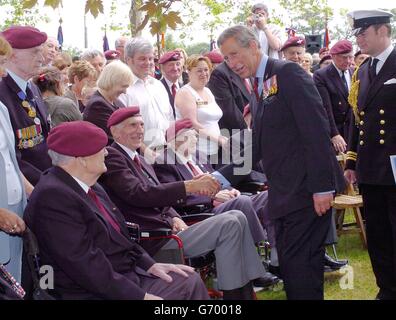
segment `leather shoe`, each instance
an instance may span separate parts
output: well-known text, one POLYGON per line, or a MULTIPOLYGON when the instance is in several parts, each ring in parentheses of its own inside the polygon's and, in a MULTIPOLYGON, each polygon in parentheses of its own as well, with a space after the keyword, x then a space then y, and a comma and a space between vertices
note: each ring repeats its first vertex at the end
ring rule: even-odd
POLYGON ((331 257, 326 253, 325 256, 324 260, 325 270, 326 268, 326 267, 331 269, 333 270, 337 270, 347 265, 348 264, 348 260, 336 260, 331 257))
POLYGON ((272 274, 273 273, 266 272, 263 277, 258 278, 254 280, 253 281, 253 286, 256 287, 261 287, 266 288, 274 285, 278 283, 280 280, 277 276, 272 274))

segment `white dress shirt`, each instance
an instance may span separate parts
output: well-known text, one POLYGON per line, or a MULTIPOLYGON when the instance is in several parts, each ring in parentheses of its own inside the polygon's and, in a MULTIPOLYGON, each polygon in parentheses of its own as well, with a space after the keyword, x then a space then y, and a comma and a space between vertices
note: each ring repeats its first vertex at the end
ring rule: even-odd
POLYGON ((146 80, 143 80, 134 75, 132 85, 127 90, 127 94, 123 94, 118 98, 127 106, 139 106, 144 123, 145 128, 144 141, 145 144, 150 147, 164 146, 166 144, 165 133, 166 131, 174 120, 173 110, 170 104, 168 94, 165 88, 161 82, 149 76, 146 80))
POLYGON ((334 68, 335 67, 338 72, 341 79, 342 79, 342 75, 344 72, 346 80, 347 81, 348 89, 349 91, 351 87, 351 76, 349 70, 343 71, 341 69, 337 68, 337 67, 334 63, 333 61, 334 68))
POLYGON ((378 75, 379 71, 380 72, 386 61, 394 49, 393 45, 391 45, 383 52, 377 56, 372 58, 376 58, 379 60, 376 67, 376 74, 378 75))

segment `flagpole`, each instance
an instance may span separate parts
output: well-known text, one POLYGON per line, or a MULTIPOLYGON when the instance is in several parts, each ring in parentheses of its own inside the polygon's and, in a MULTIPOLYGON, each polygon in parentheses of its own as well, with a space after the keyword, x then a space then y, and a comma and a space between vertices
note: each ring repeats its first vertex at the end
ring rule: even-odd
POLYGON ((87 48, 88 48, 88 41, 87 28, 86 19, 86 15, 84 12, 84 47, 87 48))

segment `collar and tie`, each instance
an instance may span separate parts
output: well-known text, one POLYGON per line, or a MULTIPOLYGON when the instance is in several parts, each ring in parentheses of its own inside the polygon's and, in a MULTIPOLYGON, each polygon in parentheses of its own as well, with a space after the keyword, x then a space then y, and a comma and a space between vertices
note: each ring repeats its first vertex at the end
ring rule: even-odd
POLYGON ((101 202, 91 187, 88 192, 88 195, 93 201, 101 213, 103 217, 117 232, 121 234, 120 226, 119 225, 115 219, 109 214, 107 210, 101 202))
POLYGON ((192 171, 193 175, 193 177, 198 176, 200 174, 196 167, 195 166, 192 162, 193 161, 188 161, 187 164, 191 171, 192 171))
POLYGON ((345 74, 347 71, 341 71, 342 75, 341 76, 342 81, 344 85, 347 90, 348 92, 349 90, 349 88, 348 83, 346 79, 345 74))
POLYGON ((379 61, 380 60, 376 58, 372 58, 371 60, 371 64, 369 70, 369 75, 370 81, 373 81, 377 74, 377 65, 379 61))
POLYGON ((177 87, 175 83, 173 83, 171 87, 172 93, 173 98, 175 98, 177 90, 177 87))
POLYGON ((133 160, 134 162, 140 170, 143 170, 142 167, 138 154, 137 156, 136 154, 133 160))

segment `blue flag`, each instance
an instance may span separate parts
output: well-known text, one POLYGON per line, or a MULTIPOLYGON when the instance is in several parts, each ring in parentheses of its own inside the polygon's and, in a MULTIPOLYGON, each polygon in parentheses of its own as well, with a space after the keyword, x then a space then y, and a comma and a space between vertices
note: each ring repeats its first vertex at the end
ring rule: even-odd
POLYGON ((109 50, 109 45, 106 33, 105 34, 103 38, 103 51, 105 52, 109 50))
POLYGON ((63 42, 64 41, 63 36, 62 26, 60 25, 58 29, 57 39, 58 41, 60 50, 62 50, 63 42))

